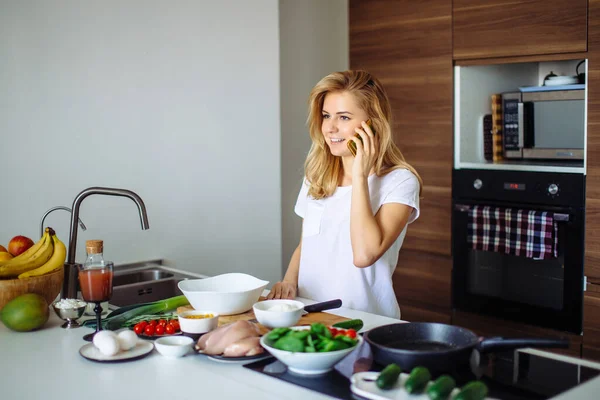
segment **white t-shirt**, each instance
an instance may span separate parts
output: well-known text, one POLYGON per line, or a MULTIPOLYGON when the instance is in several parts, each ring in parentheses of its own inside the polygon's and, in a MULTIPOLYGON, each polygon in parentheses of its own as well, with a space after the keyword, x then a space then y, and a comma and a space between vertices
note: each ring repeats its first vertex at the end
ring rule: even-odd
MULTIPOLYGON (((299 271, 298 296, 320 301, 342 298, 343 306, 393 318, 400 318, 400 311, 393 288, 392 275, 397 263, 400 249, 407 231, 407 226, 387 251, 371 266, 363 268, 354 267, 350 235, 350 226, 351 186, 338 187, 332 196, 318 201, 308 195, 309 184, 304 180, 295 207, 296 214, 303 218, 303 232, 299 271)), ((406 169, 396 169, 382 177, 372 175, 367 178, 373 214, 375 215, 382 205, 388 203, 402 203, 414 208, 407 222, 410 223, 419 217, 419 183, 415 175, 406 169)))

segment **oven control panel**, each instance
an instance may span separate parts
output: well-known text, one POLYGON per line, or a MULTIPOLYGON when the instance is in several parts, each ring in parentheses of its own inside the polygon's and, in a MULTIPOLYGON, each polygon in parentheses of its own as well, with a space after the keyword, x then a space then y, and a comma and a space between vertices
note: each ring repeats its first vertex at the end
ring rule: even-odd
POLYGON ((585 175, 579 174, 511 171, 482 170, 453 170, 453 199, 487 199, 497 201, 502 201, 551 205, 583 206, 585 198, 585 175))

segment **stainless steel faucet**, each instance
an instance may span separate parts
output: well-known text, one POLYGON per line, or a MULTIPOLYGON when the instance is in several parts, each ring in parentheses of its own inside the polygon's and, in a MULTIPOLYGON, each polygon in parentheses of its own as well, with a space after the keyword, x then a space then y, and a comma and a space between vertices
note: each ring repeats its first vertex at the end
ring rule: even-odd
MULTIPOLYGON (((42 217, 40 224, 40 237, 43 236, 44 232, 44 222, 47 216, 54 211, 58 210, 62 210, 67 211, 70 213, 72 212, 72 209, 64 206, 56 206, 46 211, 44 215, 42 217)), ((78 220, 80 228, 85 231, 87 229, 85 225, 81 219, 79 218, 78 220)))
POLYGON ((136 203, 139 212, 141 223, 141 228, 145 230, 149 229, 147 214, 143 200, 135 193, 129 190, 112 188, 96 187, 91 187, 84 190, 77 195, 73 203, 70 224, 70 233, 67 259, 64 265, 64 279, 61 294, 61 299, 77 297, 77 284, 78 264, 75 263, 77 239, 77 222, 79 219, 79 211, 82 201, 88 196, 97 194, 104 195, 128 197, 136 203))

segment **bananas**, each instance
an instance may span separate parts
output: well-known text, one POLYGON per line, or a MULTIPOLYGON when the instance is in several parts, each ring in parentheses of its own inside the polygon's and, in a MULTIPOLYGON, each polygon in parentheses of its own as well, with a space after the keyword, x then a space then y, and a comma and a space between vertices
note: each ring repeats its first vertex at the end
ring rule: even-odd
POLYGON ((17 277, 20 279, 43 275, 54 271, 60 269, 63 265, 66 259, 66 247, 62 241, 60 241, 56 235, 52 235, 52 239, 54 248, 52 255, 48 261, 41 266, 35 269, 22 273, 17 277))
POLYGON ((20 255, 12 259, 0 264, 0 278, 15 278, 19 275, 25 272, 39 268, 48 262, 54 253, 54 243, 53 238, 56 234, 52 228, 47 228, 41 239, 29 249, 20 255))

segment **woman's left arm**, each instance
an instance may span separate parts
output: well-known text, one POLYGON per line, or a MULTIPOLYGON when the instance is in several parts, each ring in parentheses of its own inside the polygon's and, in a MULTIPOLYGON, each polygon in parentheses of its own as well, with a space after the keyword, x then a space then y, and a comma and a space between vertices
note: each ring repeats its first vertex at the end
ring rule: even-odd
POLYGON ((364 268, 370 266, 384 254, 398 237, 406 225, 410 216, 414 209, 410 206, 399 203, 387 203, 381 206, 377 213, 373 216, 370 200, 367 177, 359 179, 354 179, 352 192, 350 226, 351 241, 354 265, 360 268, 364 268))

